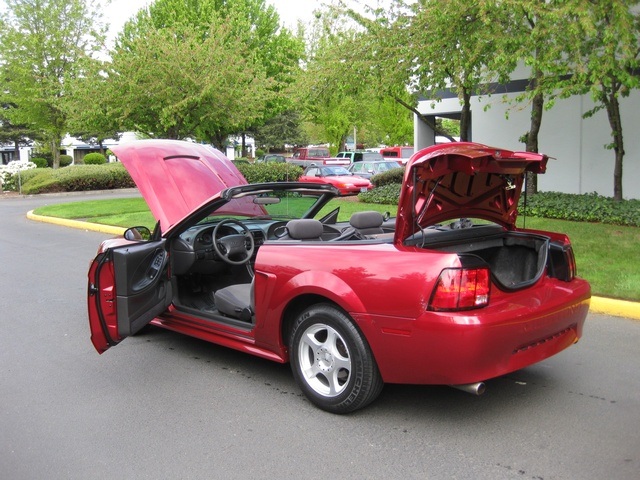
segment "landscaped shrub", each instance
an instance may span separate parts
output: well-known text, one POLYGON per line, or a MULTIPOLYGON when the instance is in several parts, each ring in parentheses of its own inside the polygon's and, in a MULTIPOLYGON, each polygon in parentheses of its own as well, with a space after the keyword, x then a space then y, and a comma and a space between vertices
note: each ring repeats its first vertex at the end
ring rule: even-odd
POLYGON ((66 167, 72 164, 73 162, 73 157, 69 155, 60 155, 60 167, 66 167))
POLYGON ((21 185, 23 182, 23 176, 25 172, 36 168, 35 163, 28 161, 21 161, 17 160, 9 162, 7 165, 0 165, 0 185, 2 189, 8 191, 19 190, 21 185))
POLYGON ((398 203, 401 187, 401 183, 391 183, 379 187, 377 186, 372 190, 358 194, 358 199, 363 202, 370 203, 381 204, 398 205, 398 203))
POLYGON ((267 163, 243 164, 236 164, 236 166, 245 178, 248 183, 260 183, 286 181, 297 181, 302 174, 303 169, 299 166, 288 163, 268 162, 267 163))
POLYGON ((245 157, 240 157, 233 160, 232 161, 236 166, 240 165, 244 165, 252 163, 245 157))
POLYGON ((540 192, 526 197, 526 209, 524 195, 521 196, 519 206, 519 216, 523 215, 566 220, 612 224, 640 227, 640 200, 625 200, 617 202, 611 198, 592 193, 579 195, 554 192, 540 192))
MULTIPOLYGON (((71 165, 73 162, 73 157, 69 155, 60 155, 60 160, 59 167, 65 167, 71 165)), ((51 153, 45 152, 38 152, 38 156, 46 159, 48 167, 53 167, 53 157, 51 153)))
POLYGON ((106 157, 100 153, 89 153, 84 156, 83 161, 84 165, 101 165, 107 163, 106 157))
POLYGON ((23 183, 22 191, 26 194, 48 193, 55 192, 96 190, 127 188, 136 186, 125 168, 118 162, 105 165, 76 165, 61 169, 38 169, 36 174, 23 183))
POLYGON ((405 170, 404 168, 399 168, 395 169, 392 169, 375 175, 371 177, 371 182, 377 187, 392 184, 400 184, 403 182, 403 178, 405 170))
POLYGON ((46 159, 41 157, 35 157, 30 159, 35 164, 37 168, 46 168, 48 167, 48 163, 46 159))

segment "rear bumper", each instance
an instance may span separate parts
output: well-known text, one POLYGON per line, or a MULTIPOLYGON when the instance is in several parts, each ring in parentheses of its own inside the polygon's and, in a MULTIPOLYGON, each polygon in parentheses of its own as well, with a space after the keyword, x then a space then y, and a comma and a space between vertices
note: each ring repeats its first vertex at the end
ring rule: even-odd
POLYGON ((489 307, 468 312, 446 313, 426 312, 416 319, 409 319, 354 315, 368 339, 385 382, 415 384, 463 384, 487 380, 532 365, 560 352, 578 341, 582 335, 584 322, 589 309, 590 289, 587 282, 579 279, 572 281, 570 290, 560 282, 548 280, 545 286, 528 289, 526 295, 495 295, 489 307))

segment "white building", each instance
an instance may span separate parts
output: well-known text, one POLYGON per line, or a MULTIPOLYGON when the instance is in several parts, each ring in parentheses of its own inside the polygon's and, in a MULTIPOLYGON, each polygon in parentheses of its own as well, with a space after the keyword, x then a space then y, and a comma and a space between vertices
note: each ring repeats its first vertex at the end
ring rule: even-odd
MULTIPOLYGON (((589 95, 557 100, 552 110, 544 111, 539 136, 539 151, 556 159, 548 162, 546 174, 538 176, 538 191, 552 191, 579 194, 596 192, 607 197, 613 197, 614 151, 604 148, 613 141, 605 109, 586 119, 581 116, 595 106, 589 95)), ((526 77, 521 80, 515 80, 503 88, 511 93, 498 93, 491 95, 473 96, 471 102, 471 141, 512 150, 522 150, 526 147, 518 139, 529 130, 530 116, 530 106, 504 102, 503 96, 513 100, 526 84, 526 77)), ((640 199, 640 105, 640 91, 636 90, 629 97, 620 99, 625 153, 623 164, 623 196, 627 199, 640 199)), ((418 111, 430 118, 442 117, 459 118, 461 106, 457 97, 445 94, 439 102, 424 100, 419 102, 418 111)), ((434 132, 416 116, 414 123, 414 147, 420 149, 435 143, 434 132)))

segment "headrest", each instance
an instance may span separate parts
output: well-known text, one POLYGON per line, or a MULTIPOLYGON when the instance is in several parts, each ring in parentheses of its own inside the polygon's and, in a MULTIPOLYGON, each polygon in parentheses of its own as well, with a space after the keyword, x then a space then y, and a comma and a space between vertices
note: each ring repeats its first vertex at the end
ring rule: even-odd
POLYGON ((374 228, 379 227, 383 224, 384 220, 383 215, 376 211, 364 211, 362 212, 357 212, 352 214, 350 218, 350 224, 353 228, 360 229, 374 228))
POLYGON ((303 240, 308 239, 316 239, 320 238, 323 232, 323 225, 318 219, 298 219, 289 221, 286 226, 289 236, 293 239, 303 240))

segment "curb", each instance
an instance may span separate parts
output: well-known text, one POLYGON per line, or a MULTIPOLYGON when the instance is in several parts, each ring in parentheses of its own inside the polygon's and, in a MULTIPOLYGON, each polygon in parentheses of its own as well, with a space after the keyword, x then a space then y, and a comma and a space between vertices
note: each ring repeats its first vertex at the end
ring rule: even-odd
POLYGON ((105 225, 88 222, 44 216, 37 215, 31 210, 26 215, 28 219, 45 223, 49 223, 83 230, 109 234, 114 235, 123 235, 126 229, 125 228, 105 225))
POLYGON ((616 316, 624 317, 637 320, 640 320, 640 304, 628 301, 599 297, 592 297, 590 304, 590 311, 596 313, 601 313, 616 316))
MULTIPOLYGON (((590 311, 594 313, 605 314, 613 316, 629 318, 629 319, 640 320, 640 303, 601 297, 592 297, 590 301, 590 311)), ((126 229, 121 227, 117 227, 81 221, 36 215, 32 210, 27 213, 27 218, 31 220, 36 221, 55 224, 87 231, 92 231, 109 234, 116 236, 121 236, 126 229)))

